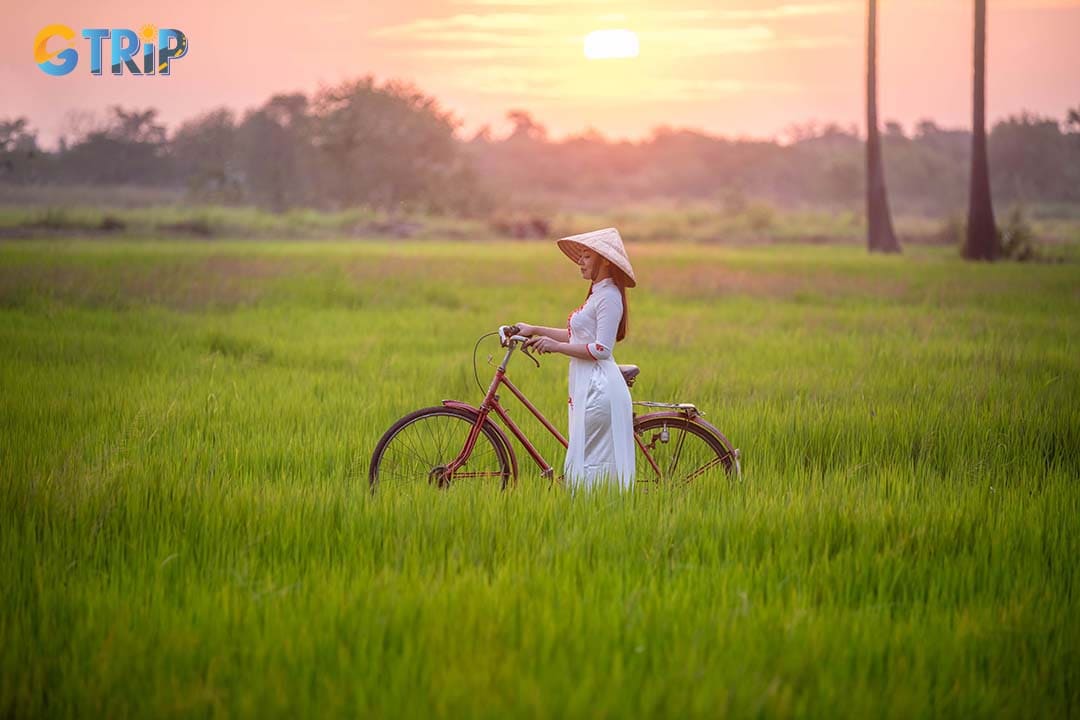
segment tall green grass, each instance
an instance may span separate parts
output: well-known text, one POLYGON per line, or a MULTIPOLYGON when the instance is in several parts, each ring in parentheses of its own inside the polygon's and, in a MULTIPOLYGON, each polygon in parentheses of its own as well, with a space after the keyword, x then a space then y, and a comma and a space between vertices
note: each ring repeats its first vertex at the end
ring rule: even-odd
MULTIPOLYGON (((469 358, 474 338, 506 321, 560 325, 587 290, 553 245, 477 243, 216 243, 37 242, 0 245, 0 714, 13 716, 234 715, 467 716, 1069 716, 1080 703, 1080 585, 1075 558, 1080 557, 1080 273, 1077 265, 966 265, 948 249, 912 249, 902 258, 871 258, 854 248, 785 246, 732 249, 674 244, 630 246, 640 286, 630 292, 630 336, 614 351, 618 360, 642 365, 634 399, 694 401, 745 453, 743 482, 571 496, 546 484, 520 448, 523 477, 512 492, 461 483, 445 493, 422 488, 367 493, 367 460, 380 434, 403 413, 451 397, 478 401, 469 358)), ((546 355, 539 370, 516 358, 510 375, 557 425, 566 428, 566 361, 546 355)), ((511 410, 557 467, 561 448, 519 409, 511 410)))

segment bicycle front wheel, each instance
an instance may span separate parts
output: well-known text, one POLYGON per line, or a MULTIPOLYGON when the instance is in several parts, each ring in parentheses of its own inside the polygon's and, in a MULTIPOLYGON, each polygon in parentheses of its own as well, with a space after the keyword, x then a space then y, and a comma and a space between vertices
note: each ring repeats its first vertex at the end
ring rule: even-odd
POLYGON ((495 431, 487 422, 482 426, 471 453, 463 464, 451 473, 448 467, 464 448, 471 429, 476 420, 476 415, 458 408, 439 406, 418 410, 398 420, 382 437, 375 448, 369 470, 369 483, 372 491, 382 484, 426 484, 443 489, 456 481, 473 480, 492 482, 504 489, 511 475, 508 451, 495 431))
POLYGON ((725 437, 692 419, 672 416, 652 417, 646 415, 635 420, 635 432, 640 438, 648 457, 642 455, 642 448, 637 448, 636 473, 639 482, 687 482, 727 477, 732 473, 736 459, 735 451, 725 437))

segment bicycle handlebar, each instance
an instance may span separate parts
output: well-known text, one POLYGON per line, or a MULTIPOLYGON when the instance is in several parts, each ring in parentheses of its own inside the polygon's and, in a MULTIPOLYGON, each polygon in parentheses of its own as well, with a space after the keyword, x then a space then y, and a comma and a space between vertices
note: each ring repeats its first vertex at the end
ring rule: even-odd
MULTIPOLYGON (((499 327, 498 333, 500 338, 500 344, 505 347, 513 347, 512 343, 519 342, 518 349, 535 363, 538 368, 540 364, 536 357, 526 348, 525 343, 530 339, 519 334, 520 328, 516 325, 504 325, 499 327)), ((508 353, 507 358, 510 358, 508 353)))
POLYGON ((526 342, 529 338, 518 334, 520 328, 515 325, 504 325, 499 327, 499 335, 501 345, 506 346, 509 340, 510 341, 526 342))

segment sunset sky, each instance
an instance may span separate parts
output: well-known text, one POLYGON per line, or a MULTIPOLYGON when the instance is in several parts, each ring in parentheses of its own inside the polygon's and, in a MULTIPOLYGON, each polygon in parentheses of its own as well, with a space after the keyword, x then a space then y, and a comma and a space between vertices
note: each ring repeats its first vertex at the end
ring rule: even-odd
MULTIPOLYGON (((728 136, 779 137, 794 123, 833 121, 862 127, 865 3, 861 0, 581 0, 397 0, 390 2, 311 0, 301 3, 188 0, 147 10, 112 0, 83 3, 44 0, 10 7, 0 28, 0 117, 27 115, 48 145, 79 121, 69 111, 101 114, 108 104, 158 108, 169 126, 223 104, 239 111, 256 106, 277 92, 314 91, 321 85, 367 74, 411 80, 461 119, 463 138, 488 123, 497 136, 507 131, 506 110, 526 108, 557 137, 593 128, 610 137, 641 138, 657 125, 694 128, 728 136), (74 27, 176 27, 188 35, 191 53, 174 63, 172 77, 90 76, 86 40, 78 39, 79 65, 71 75, 51 78, 36 67, 31 47, 38 30, 53 22, 74 27), (618 28, 636 32, 641 50, 636 58, 589 60, 583 52, 584 36, 594 30, 618 28)), ((923 117, 951 127, 970 123, 971 0, 882 0, 879 21, 881 118, 900 121, 908 129, 923 117)), ((1080 0, 989 0, 988 110, 991 120, 1026 109, 1059 118, 1080 102, 1080 0)))

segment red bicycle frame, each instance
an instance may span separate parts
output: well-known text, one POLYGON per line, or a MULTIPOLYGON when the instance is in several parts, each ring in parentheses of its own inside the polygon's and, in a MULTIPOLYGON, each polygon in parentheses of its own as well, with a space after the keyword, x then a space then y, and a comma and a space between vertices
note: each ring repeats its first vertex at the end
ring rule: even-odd
MULTIPOLYGON (((515 341, 510 339, 510 344, 502 361, 496 370, 495 375, 479 408, 460 401, 442 400, 444 406, 465 409, 477 415, 462 451, 446 468, 445 472, 448 477, 453 475, 471 454, 484 424, 489 421, 490 414, 494 412, 523 446, 540 468, 543 478, 552 479, 553 469, 499 402, 498 391, 500 385, 505 385, 510 391, 529 411, 566 449, 568 442, 558 430, 506 376, 506 367, 515 347, 515 341)), ((642 451, 653 469, 659 474, 660 470, 635 430, 635 443, 642 451)), ((513 468, 512 472, 516 479, 517 469, 512 449, 506 440, 506 446, 513 468)), ((495 425, 500 435, 505 438, 500 429, 495 425)))

